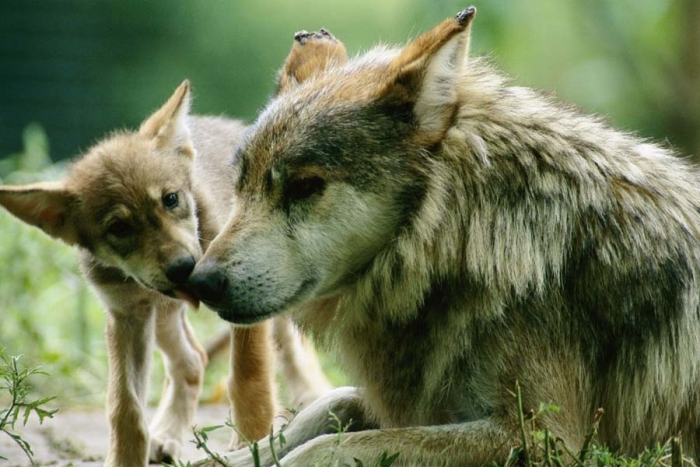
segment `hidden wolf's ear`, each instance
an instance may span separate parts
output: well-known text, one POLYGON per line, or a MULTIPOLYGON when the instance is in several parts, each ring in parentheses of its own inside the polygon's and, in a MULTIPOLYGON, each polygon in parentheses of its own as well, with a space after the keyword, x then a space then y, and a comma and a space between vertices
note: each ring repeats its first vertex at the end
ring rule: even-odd
POLYGON ((46 182, 23 186, 10 186, 0 187, 0 204, 12 214, 21 220, 29 224, 40 228, 53 237, 61 240, 71 245, 76 243, 78 239, 77 230, 74 220, 73 212, 76 200, 64 186, 62 182, 46 182))
POLYGON ((460 12, 453 18, 447 19, 434 28, 418 37, 403 48, 390 64, 389 78, 383 92, 389 99, 414 103, 414 113, 419 123, 420 130, 427 139, 438 138, 446 131, 456 108, 458 82, 466 65, 470 39, 470 26, 476 14, 476 7, 468 7, 460 12))
POLYGON ((316 32, 299 31, 295 34, 292 48, 283 66, 278 75, 277 94, 283 93, 311 77, 320 74, 330 66, 334 64, 343 65, 347 60, 347 53, 343 44, 339 41, 328 31, 323 28, 316 32))
POLYGON ((176 90, 164 105, 143 122, 139 130, 139 134, 154 141, 157 148, 172 148, 185 155, 192 157, 194 153, 187 121, 190 105, 190 82, 186 79, 176 90))

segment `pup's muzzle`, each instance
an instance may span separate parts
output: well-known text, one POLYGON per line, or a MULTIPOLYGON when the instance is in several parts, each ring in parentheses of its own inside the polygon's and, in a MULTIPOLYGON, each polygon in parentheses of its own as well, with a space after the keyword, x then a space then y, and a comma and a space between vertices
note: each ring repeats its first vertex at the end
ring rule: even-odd
POLYGON ((193 272, 188 278, 186 289, 205 304, 215 309, 220 308, 224 301, 229 284, 228 279, 222 270, 213 262, 206 261, 198 263, 193 272))
POLYGON ((165 271, 166 278, 175 284, 185 284, 195 267, 196 261, 190 254, 179 257, 166 266, 165 271))

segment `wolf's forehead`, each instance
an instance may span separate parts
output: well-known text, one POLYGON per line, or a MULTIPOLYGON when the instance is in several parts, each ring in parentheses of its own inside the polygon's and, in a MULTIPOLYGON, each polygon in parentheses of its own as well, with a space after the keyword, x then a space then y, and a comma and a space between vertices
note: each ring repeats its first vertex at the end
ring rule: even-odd
POLYGON ((349 150, 367 147, 371 150, 376 144, 377 114, 380 110, 377 104, 382 89, 381 79, 389 62, 395 51, 379 47, 361 59, 329 70, 320 77, 311 79, 272 100, 253 125, 240 152, 239 164, 241 179, 263 179, 275 164, 335 166, 349 150))
POLYGON ((323 118, 348 108, 358 107, 371 102, 376 99, 383 88, 382 83, 385 77, 391 51, 382 49, 366 55, 370 58, 365 58, 329 69, 320 76, 311 78, 272 100, 259 116, 256 127, 265 127, 271 132, 292 126, 292 121, 294 127, 317 118, 323 118))

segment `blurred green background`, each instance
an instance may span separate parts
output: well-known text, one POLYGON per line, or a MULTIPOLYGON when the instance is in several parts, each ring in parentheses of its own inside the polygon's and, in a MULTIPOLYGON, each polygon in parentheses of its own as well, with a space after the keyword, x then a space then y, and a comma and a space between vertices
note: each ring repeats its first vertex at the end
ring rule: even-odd
MULTIPOLYGON (((184 78, 190 78, 194 87, 196 113, 226 114, 252 120, 272 91, 275 74, 290 47, 295 30, 326 27, 345 42, 351 55, 367 49, 377 42, 401 43, 468 5, 466 0, 355 0, 349 1, 305 0, 209 1, 129 0, 26 0, 0 2, 0 156, 21 151, 21 131, 31 122, 39 122, 47 131, 54 160, 72 157, 87 149, 96 139, 115 128, 136 126, 148 113, 157 107, 184 78)), ((480 11, 473 32, 473 52, 489 55, 519 83, 548 90, 588 111, 608 115, 615 125, 673 144, 688 154, 700 153, 700 0, 492 0, 475 3, 480 11)))
MULTIPOLYGON (((357 0, 338 2, 315 0, 202 1, 136 0, 24 0, 0 2, 0 178, 3 183, 18 183, 59 177, 66 167, 61 161, 76 157, 98 139, 116 128, 133 127, 162 103, 185 77, 192 81, 195 113, 231 115, 251 121, 272 92, 275 74, 289 50, 295 30, 326 27, 345 43, 352 56, 379 42, 402 43, 467 5, 463 0, 357 0)), ((613 125, 679 148, 684 155, 700 155, 700 0, 493 0, 474 2, 480 11, 473 30, 472 53, 490 56, 516 83, 546 90, 588 112, 605 115, 613 125)), ((52 376, 51 383, 38 389, 72 403, 102 403, 106 384, 102 312, 77 271, 74 252, 0 212, 0 344, 11 354, 23 353, 31 364, 41 364, 52 376)), ((202 336, 211 336, 221 325, 210 312, 194 315, 192 320, 202 336)), ((208 375, 206 395, 226 371, 223 363, 208 375)), ((342 375, 334 375, 335 382, 343 382, 342 375)), ((330 359, 326 368, 336 371, 330 359)))

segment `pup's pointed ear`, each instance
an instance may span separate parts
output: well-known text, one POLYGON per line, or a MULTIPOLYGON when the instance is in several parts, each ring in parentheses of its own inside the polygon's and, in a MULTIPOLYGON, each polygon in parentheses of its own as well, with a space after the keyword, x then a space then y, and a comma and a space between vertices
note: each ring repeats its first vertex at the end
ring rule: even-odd
POLYGON ((12 214, 26 223, 40 228, 52 237, 62 240, 70 245, 77 243, 78 239, 77 229, 74 220, 73 211, 75 207, 75 198, 65 187, 62 182, 46 182, 23 186, 8 186, 0 187, 0 204, 12 214))
POLYGON ((169 147, 175 148, 189 156, 193 156, 194 152, 192 147, 187 119, 190 106, 190 82, 186 79, 176 90, 164 105, 143 122, 139 130, 139 134, 154 141, 158 148, 169 147))
POLYGON ((344 45, 327 30, 323 28, 316 32, 299 31, 295 34, 292 48, 283 67, 278 74, 277 95, 285 92, 313 76, 321 74, 331 65, 341 65, 347 62, 347 53, 344 45))
POLYGON ((401 101, 414 103, 414 112, 422 132, 429 139, 433 137, 439 138, 447 129, 457 104, 457 95, 458 83, 466 65, 470 40, 470 26, 476 14, 476 7, 468 7, 460 12, 453 18, 447 19, 431 30, 423 34, 404 47, 390 64, 390 78, 384 91, 388 96, 401 101))

